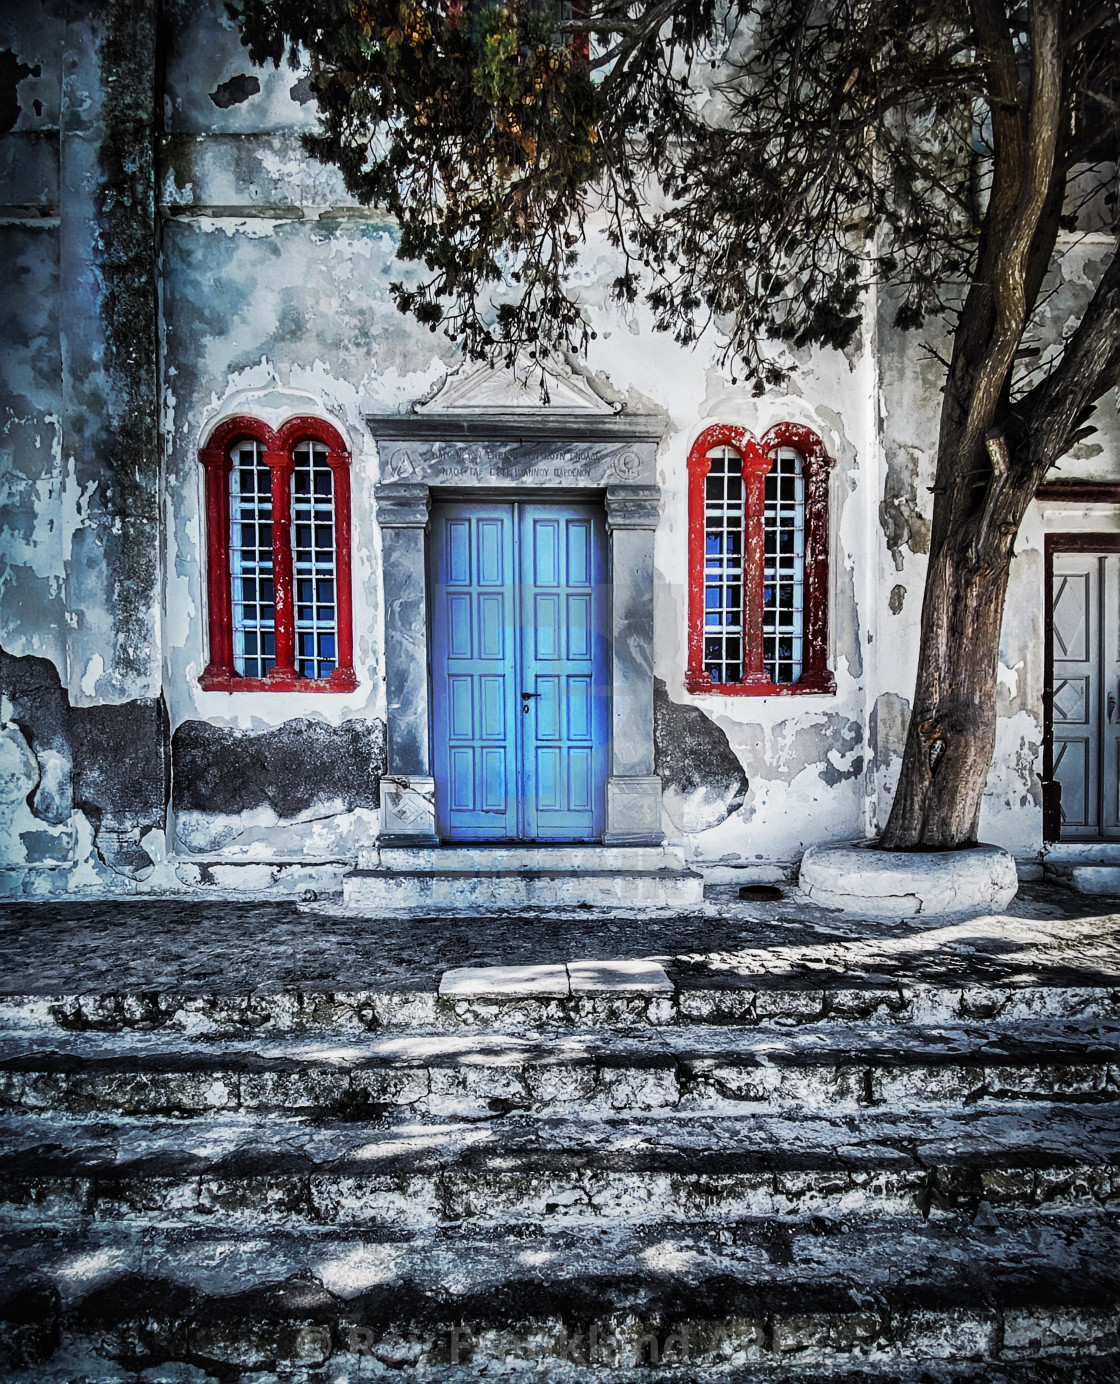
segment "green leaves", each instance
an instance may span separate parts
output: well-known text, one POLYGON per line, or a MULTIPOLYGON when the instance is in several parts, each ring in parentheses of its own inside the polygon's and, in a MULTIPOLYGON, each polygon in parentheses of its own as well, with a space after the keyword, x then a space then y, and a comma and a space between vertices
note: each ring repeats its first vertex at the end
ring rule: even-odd
POLYGON ((310 62, 321 128, 305 142, 310 153, 339 168, 353 196, 387 208, 401 223, 400 255, 425 269, 419 283, 394 289, 400 308, 460 342, 469 355, 513 353, 519 348, 580 349, 589 328, 571 276, 593 217, 622 261, 609 290, 624 304, 645 292, 658 326, 689 344, 714 320, 736 371, 770 382, 782 375, 766 342, 845 347, 857 331, 861 288, 875 276, 899 286, 898 324, 912 327, 944 307, 942 285, 971 271, 982 226, 985 177, 991 159, 986 57, 978 49, 966 0, 666 0, 591 0, 581 21, 563 21, 559 0, 241 0, 232 7, 253 60, 261 64, 298 51, 310 62))

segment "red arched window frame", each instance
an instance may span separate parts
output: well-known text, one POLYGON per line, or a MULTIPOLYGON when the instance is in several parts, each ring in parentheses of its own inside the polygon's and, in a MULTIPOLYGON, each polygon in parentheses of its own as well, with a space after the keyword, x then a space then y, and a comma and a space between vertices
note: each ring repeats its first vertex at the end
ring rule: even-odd
POLYGON ((828 667, 829 476, 833 463, 818 435, 806 426, 783 422, 769 429, 759 442, 747 428, 721 424, 702 431, 688 457, 688 565, 689 611, 687 687, 690 692, 738 696, 791 695, 835 692, 835 679, 828 667), (774 684, 766 674, 763 659, 763 595, 765 480, 781 447, 791 447, 801 455, 805 492, 805 558, 802 673, 796 682, 774 684), (741 681, 714 683, 704 668, 705 570, 705 481, 711 466, 709 452, 722 445, 734 449, 742 459, 744 506, 743 559, 743 660, 741 681))
POLYGON ((210 657, 199 683, 205 690, 346 692, 358 686, 353 667, 351 560, 350 456, 338 431, 325 421, 312 416, 294 417, 276 431, 260 420, 245 415, 226 419, 214 429, 200 455, 205 477, 209 649, 210 657), (231 540, 230 476, 235 445, 251 439, 261 444, 271 480, 273 581, 275 613, 276 659, 266 678, 242 677, 234 667, 230 548, 231 540), (292 482, 296 447, 309 441, 325 446, 333 478, 337 663, 329 678, 312 679, 299 675, 296 665, 296 629, 292 543, 292 482))

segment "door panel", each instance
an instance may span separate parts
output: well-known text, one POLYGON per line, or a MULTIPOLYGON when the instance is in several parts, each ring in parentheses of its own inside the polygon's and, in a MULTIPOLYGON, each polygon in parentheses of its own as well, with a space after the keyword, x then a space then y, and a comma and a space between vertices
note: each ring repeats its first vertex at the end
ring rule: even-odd
POLYGON ((606 546, 601 514, 591 505, 449 502, 435 509, 431 533, 433 719, 438 822, 442 837, 459 840, 595 840, 601 835, 604 805, 609 670, 606 641, 606 546))
POLYGON ((601 832, 607 732, 606 583, 605 536, 591 506, 523 505, 519 524, 522 558, 524 627, 533 637, 523 639, 523 693, 533 694, 524 700, 523 731, 526 739, 524 799, 524 829, 529 840, 595 840, 601 832))
POLYGON ((515 784, 517 692, 515 669, 516 584, 514 580, 515 533, 508 505, 454 505, 438 510, 432 525, 432 676, 437 817, 444 835, 465 841, 516 836, 518 825, 515 784))
POLYGON ((1053 775, 1061 785, 1061 839, 1088 839, 1120 835, 1120 628, 1120 554, 1057 552, 1053 558, 1051 715, 1053 743, 1053 775))
POLYGON ((1102 753, 1101 831, 1104 836, 1120 837, 1120 553, 1102 556, 1103 624, 1101 646, 1102 684, 1100 696, 1103 746, 1102 753))

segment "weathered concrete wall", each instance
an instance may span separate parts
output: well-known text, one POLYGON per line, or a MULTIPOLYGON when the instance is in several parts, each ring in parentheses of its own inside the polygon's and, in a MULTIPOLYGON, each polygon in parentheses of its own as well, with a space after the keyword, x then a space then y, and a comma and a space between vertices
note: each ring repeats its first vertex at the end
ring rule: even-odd
POLYGON ((20 785, 4 846, 7 865, 82 863, 87 882, 134 875, 153 866, 140 844, 141 834, 164 825, 166 724, 160 699, 160 452, 157 422, 157 308, 154 185, 156 0, 115 0, 94 8, 17 4, 0 15, 0 236, 8 272, 3 306, 5 338, 0 393, 4 481, 0 613, 6 654, 3 661, 4 735, 20 785))
POLYGON ((661 777, 665 813, 679 832, 693 834, 719 825, 743 806, 749 786, 748 779, 724 732, 699 707, 676 704, 668 696, 664 682, 656 678, 654 688, 655 772, 661 777))
POLYGON ((178 726, 171 744, 178 842, 190 852, 209 853, 260 830, 275 838, 277 826, 312 823, 319 837, 336 850, 346 825, 355 828, 359 840, 364 824, 359 818, 345 824, 340 820, 358 809, 375 810, 379 804, 379 783, 385 768, 385 737, 383 721, 351 719, 336 727, 302 717, 271 730, 248 733, 194 720, 178 726))
POLYGON ((68 535, 77 522, 77 494, 68 480, 63 456, 59 257, 59 137, 65 21, 42 12, 40 5, 26 0, 0 14, 0 253, 5 267, 5 286, 0 298, 0 329, 7 348, 0 353, 0 449, 3 489, 0 495, 0 613, 7 647, 48 658, 60 669, 66 669, 66 566, 68 535))
MULTIPOLYGON (((380 539, 375 519, 376 448, 364 420, 365 412, 393 412, 426 393, 446 369, 429 338, 403 321, 388 297, 389 278, 396 276, 394 226, 375 213, 355 218, 338 176, 306 159, 297 137, 315 123, 304 73, 252 68, 220 0, 176 0, 167 9, 166 130, 161 152, 160 199, 165 215, 162 249, 164 358, 163 409, 166 480, 165 678, 175 745, 173 811, 179 854, 210 861, 348 858, 377 831, 378 780, 384 769, 384 694, 381 653, 380 539), (277 426, 298 413, 326 418, 339 430, 352 452, 353 578, 356 692, 343 694, 204 692, 197 681, 207 661, 204 521, 199 447, 218 421, 235 413, 249 413, 277 426), (259 765, 235 802, 220 790, 228 767, 249 764, 259 765)), ((233 882, 229 871, 203 880, 233 882)))
POLYGON ((162 850, 167 798, 167 717, 161 698, 84 706, 72 704, 52 662, 34 656, 14 657, 0 650, 0 742, 0 865, 10 868, 28 865, 45 869, 41 884, 49 888, 55 871, 63 882, 106 887, 125 885, 149 876, 156 861, 144 846, 150 832, 157 857, 162 850))
MULTIPOLYGON (((11 865, 69 866, 68 879, 101 887, 110 878, 155 887, 207 884, 257 883, 274 881, 289 862, 347 861, 376 831, 385 731, 381 549, 375 498, 381 458, 364 416, 406 411, 458 364, 453 344, 397 314, 388 282, 404 275, 391 222, 350 202, 336 173, 306 159, 298 139, 316 120, 305 72, 252 68, 221 0, 165 0, 126 0, 71 13, 25 0, 0 18, 0 229, 11 285, 0 306, 6 339, 0 421, 5 486, 0 601, 8 679, 0 794, 11 865), (206 539, 199 448, 218 421, 243 412, 276 426, 297 413, 327 418, 344 436, 353 458, 353 577, 356 690, 342 694, 206 692, 206 539), (145 790, 129 808, 106 764, 130 724, 145 790)), ((593 231, 577 273, 597 335, 584 368, 605 396, 668 419, 657 462, 664 509, 654 543, 658 764, 665 781, 665 833, 701 865, 794 861, 809 843, 863 836, 881 826, 893 790, 914 676, 942 368, 923 346, 931 331, 903 338, 891 327, 891 303, 869 300, 863 330, 848 352, 799 353, 788 389, 757 400, 717 367, 718 337, 687 353, 654 331, 644 310, 607 305, 616 253, 593 231), (779 421, 812 427, 836 462, 830 481, 830 657, 837 693, 758 698, 686 693, 687 455, 696 436, 714 423, 740 424, 759 436, 779 421)), ((985 836, 1027 855, 1040 845, 1042 537, 1059 527, 1116 528, 1116 511, 1036 505, 1023 529, 1004 631, 998 749, 982 819, 985 836)), ((1107 238, 1092 234, 1073 245, 1047 309, 1054 338, 1101 271, 1107 238)), ((1061 477, 1120 478, 1120 432, 1111 400, 1097 412, 1105 428, 1061 464, 1061 477)))

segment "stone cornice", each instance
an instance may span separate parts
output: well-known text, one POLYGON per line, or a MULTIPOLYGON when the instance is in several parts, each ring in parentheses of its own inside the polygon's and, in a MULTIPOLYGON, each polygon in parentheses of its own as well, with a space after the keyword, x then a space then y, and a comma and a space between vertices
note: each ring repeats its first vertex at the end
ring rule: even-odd
POLYGON ((458 412, 400 415, 366 415, 366 423, 377 441, 515 441, 526 442, 577 441, 584 442, 601 441, 617 443, 660 440, 668 424, 666 417, 655 414, 600 414, 576 410, 566 411, 541 409, 494 414, 458 412))

